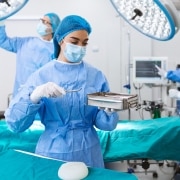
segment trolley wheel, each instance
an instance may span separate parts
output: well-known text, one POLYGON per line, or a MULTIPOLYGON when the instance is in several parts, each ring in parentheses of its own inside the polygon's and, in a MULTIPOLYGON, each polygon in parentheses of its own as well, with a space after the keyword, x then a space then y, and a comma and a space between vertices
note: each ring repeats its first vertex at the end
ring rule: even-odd
POLYGON ((134 173, 134 170, 132 168, 128 168, 128 173, 134 173))
POLYGON ((159 165, 160 167, 164 165, 164 163, 159 163, 159 165))
POLYGON ((157 172, 153 172, 153 178, 157 178, 158 176, 157 172))

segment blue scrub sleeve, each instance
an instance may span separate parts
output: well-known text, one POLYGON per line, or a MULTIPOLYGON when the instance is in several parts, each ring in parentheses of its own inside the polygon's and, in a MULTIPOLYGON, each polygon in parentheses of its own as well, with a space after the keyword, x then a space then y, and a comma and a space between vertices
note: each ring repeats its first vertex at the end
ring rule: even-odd
POLYGON ((5 26, 0 26, 0 48, 2 48, 8 51, 12 52, 17 53, 17 50, 20 48, 17 46, 21 46, 22 42, 24 38, 16 37, 11 38, 7 36, 5 29, 5 26))
POLYGON ((167 74, 166 78, 169 80, 176 82, 180 82, 180 70, 177 70, 173 71, 168 71, 167 74))
POLYGON ((29 95, 30 93, 31 92, 25 89, 24 91, 20 91, 11 101, 9 106, 5 112, 5 118, 8 126, 10 130, 17 133, 18 132, 22 132, 29 128, 32 124, 38 111, 42 104, 41 104, 42 102, 38 103, 40 104, 35 104, 31 102, 29 95))
POLYGON ((116 112, 106 112, 103 110, 99 110, 99 112, 97 114, 95 122, 95 126, 99 129, 107 131, 110 131, 115 129, 117 125, 119 118, 118 113, 116 112))

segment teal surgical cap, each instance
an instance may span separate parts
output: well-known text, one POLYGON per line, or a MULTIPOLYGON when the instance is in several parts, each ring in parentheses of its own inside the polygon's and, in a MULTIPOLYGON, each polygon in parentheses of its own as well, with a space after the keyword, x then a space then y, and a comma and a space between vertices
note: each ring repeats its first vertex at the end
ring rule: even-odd
POLYGON ((53 34, 55 32, 60 22, 60 19, 58 15, 54 13, 48 13, 43 16, 47 16, 50 20, 52 27, 53 34))
POLYGON ((57 58, 60 52, 60 48, 59 43, 60 42, 69 34, 75 31, 82 30, 86 30, 89 35, 91 32, 91 27, 89 23, 83 18, 79 16, 75 15, 69 15, 64 18, 59 25, 56 31, 53 39, 54 45, 54 58, 57 58))

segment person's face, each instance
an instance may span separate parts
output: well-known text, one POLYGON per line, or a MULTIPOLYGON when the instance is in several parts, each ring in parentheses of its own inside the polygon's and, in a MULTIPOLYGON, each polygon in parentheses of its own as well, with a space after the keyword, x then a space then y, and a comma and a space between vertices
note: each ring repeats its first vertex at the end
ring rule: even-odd
POLYGON ((83 30, 77 30, 79 31, 75 31, 67 35, 62 41, 62 46, 65 46, 64 40, 66 43, 69 43, 80 46, 87 46, 88 42, 88 35, 87 31, 83 30))
POLYGON ((74 45, 86 47, 88 43, 88 35, 87 31, 83 30, 77 30, 79 31, 75 31, 67 35, 60 43, 61 49, 60 54, 61 60, 66 61, 64 62, 68 62, 69 61, 65 58, 64 53, 63 53, 66 46, 66 43, 70 43, 74 45))
POLYGON ((52 33, 52 25, 48 16, 45 16, 39 20, 43 23, 43 24, 47 26, 46 32, 48 33, 52 33))
POLYGON ((50 27, 52 26, 52 25, 48 16, 45 16, 39 20, 43 21, 41 22, 44 24, 50 27))

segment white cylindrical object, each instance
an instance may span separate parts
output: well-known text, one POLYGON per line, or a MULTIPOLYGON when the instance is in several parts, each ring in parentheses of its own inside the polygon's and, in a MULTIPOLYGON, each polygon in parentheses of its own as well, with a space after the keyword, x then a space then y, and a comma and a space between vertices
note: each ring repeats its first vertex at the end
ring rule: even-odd
POLYGON ((58 177, 64 180, 80 180, 85 178, 88 174, 88 169, 86 165, 82 162, 69 162, 62 164, 59 169, 58 172, 58 177))

